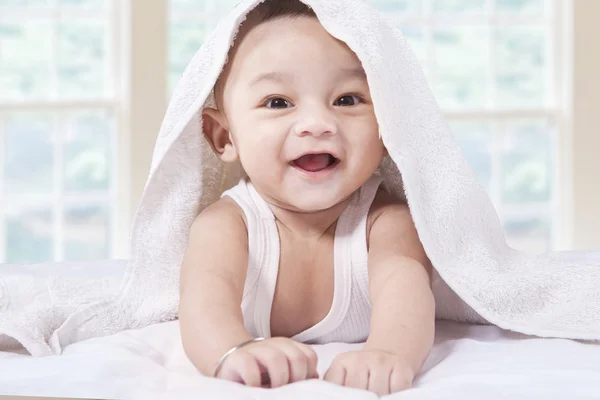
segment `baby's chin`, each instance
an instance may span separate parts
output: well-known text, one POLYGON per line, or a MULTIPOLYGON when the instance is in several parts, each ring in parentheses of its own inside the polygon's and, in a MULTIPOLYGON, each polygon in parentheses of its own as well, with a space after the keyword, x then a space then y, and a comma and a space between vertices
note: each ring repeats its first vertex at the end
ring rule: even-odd
POLYGON ((300 195, 286 200, 285 208, 291 211, 306 213, 315 213, 327 211, 343 203, 347 199, 342 196, 304 196, 300 195))
POLYGON ((254 181, 255 187, 259 193, 267 202, 276 207, 288 211, 302 213, 317 213, 326 211, 344 203, 352 194, 353 190, 346 190, 340 182, 332 181, 314 185, 292 180, 293 181, 283 182, 279 185, 274 185, 267 183, 264 185, 254 181))

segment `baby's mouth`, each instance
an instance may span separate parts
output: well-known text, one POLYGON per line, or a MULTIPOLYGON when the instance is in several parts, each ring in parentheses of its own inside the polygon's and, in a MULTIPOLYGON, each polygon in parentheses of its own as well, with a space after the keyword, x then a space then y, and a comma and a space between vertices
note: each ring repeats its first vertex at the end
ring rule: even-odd
POLYGON ((319 172, 327 169, 339 163, 339 160, 330 154, 328 153, 320 153, 318 154, 307 154, 298 158, 290 163, 293 166, 301 170, 309 172, 319 172))

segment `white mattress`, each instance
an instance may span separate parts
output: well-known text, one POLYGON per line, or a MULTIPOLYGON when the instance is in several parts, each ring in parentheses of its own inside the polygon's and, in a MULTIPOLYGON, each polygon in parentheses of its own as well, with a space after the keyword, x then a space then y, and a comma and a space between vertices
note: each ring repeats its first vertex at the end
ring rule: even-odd
MULTIPOLYGON (((317 380, 303 382, 276 389, 254 389, 231 383, 200 376, 185 356, 179 338, 179 324, 175 321, 74 344, 67 347, 61 356, 35 358, 22 354, 0 352, 0 394, 59 397, 78 397, 108 399, 222 399, 226 398, 247 399, 373 399, 377 397, 367 392, 339 387, 317 380)), ((436 343, 422 373, 411 390, 387 397, 394 400, 471 399, 497 400, 502 399, 600 399, 600 345, 566 340, 531 338, 487 326, 476 326, 445 322, 438 322, 436 343)), ((361 345, 330 344, 315 347, 319 357, 319 371, 322 376, 334 355, 346 350, 355 349, 361 345)), ((116 273, 125 264, 119 261, 109 273, 116 273)), ((106 263, 94 265, 109 271, 106 263)))

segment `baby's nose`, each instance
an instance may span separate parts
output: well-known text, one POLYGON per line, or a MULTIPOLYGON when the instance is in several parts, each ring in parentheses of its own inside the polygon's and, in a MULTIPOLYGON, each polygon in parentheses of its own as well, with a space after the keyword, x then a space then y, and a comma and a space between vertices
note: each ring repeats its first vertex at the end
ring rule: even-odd
POLYGON ((327 112, 322 111, 303 115, 298 121, 295 128, 295 133, 300 136, 310 136, 319 137, 325 135, 332 135, 337 133, 337 122, 334 116, 327 112))

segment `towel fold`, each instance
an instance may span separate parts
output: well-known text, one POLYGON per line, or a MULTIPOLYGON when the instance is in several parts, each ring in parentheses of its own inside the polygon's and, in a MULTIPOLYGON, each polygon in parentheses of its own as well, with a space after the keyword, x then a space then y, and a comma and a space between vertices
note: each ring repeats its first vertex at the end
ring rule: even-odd
MULTIPOLYGON (((476 180, 442 115, 413 52, 397 27, 364 0, 302 0, 314 10, 325 29, 333 36, 345 42, 360 58, 367 76, 381 135, 389 154, 380 168, 385 184, 391 191, 407 200, 422 243, 435 268, 434 290, 439 318, 495 324, 502 328, 537 336, 600 340, 600 252, 567 252, 531 255, 513 250, 506 243, 501 223, 488 196, 476 180)), ((199 211, 216 200, 242 176, 239 166, 225 165, 216 158, 201 134, 201 111, 204 106, 214 106, 213 87, 222 69, 239 25, 259 0, 245 0, 235 7, 210 35, 189 64, 174 93, 157 140, 149 177, 133 223, 131 253, 123 285, 114 292, 112 284, 98 282, 102 290, 93 290, 89 282, 63 278, 6 278, 1 281, 0 333, 21 343, 34 355, 59 354, 65 345, 78 341, 177 318, 179 268, 187 243, 189 227, 199 211), (25 290, 30 287, 43 296, 28 305, 25 290), (7 295, 21 299, 16 303, 6 301, 7 295), (61 293, 60 301, 53 300, 54 293, 61 293), (39 289, 45 285, 50 286, 47 293, 39 289)), ((1 340, 0 351, 9 342, 1 340)))
POLYGON ((67 318, 83 307, 97 303, 101 300, 116 295, 127 265, 127 261, 116 260, 112 261, 98 261, 81 264, 76 262, 50 263, 27 265, 8 264, 0 265, 0 351, 10 351, 24 348, 32 355, 49 355, 54 354, 49 343, 53 332, 62 325, 67 318))

